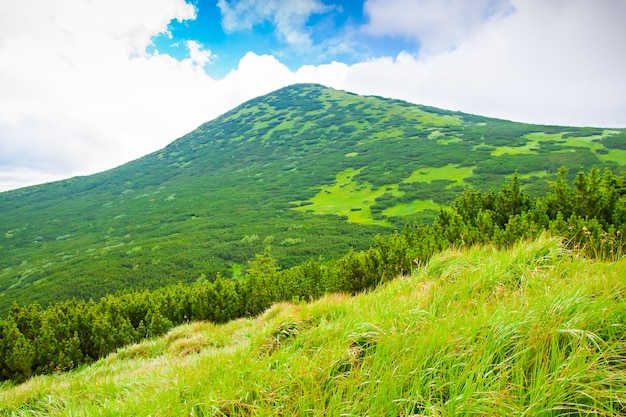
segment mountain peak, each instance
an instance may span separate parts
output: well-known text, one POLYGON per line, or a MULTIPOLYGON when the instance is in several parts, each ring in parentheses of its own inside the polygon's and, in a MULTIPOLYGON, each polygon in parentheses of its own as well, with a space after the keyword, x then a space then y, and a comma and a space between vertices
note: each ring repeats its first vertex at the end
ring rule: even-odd
POLYGON ((485 190, 499 187, 516 170, 523 185, 534 194, 545 191, 545 179, 555 178, 559 166, 567 166, 571 173, 594 166, 626 170, 625 131, 604 129, 528 125, 454 112, 373 96, 361 96, 315 84, 295 84, 249 101, 203 125, 159 151, 107 172, 0 194, 0 211, 5 229, 0 244, 0 310, 8 308, 14 299, 22 304, 37 300, 44 303, 69 298, 94 298, 129 287, 154 288, 170 283, 191 282, 202 276, 233 276, 270 243, 282 268, 319 257, 332 258, 369 245, 372 235, 394 232, 408 221, 429 221, 442 206, 449 205, 466 187, 485 190))

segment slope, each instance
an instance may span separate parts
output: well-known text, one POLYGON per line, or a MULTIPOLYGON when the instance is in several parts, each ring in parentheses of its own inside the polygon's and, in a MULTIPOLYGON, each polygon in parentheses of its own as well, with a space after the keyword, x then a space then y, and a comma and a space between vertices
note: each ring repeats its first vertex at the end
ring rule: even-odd
POLYGON ((163 337, 123 349, 93 365, 67 374, 33 378, 21 386, 4 385, 0 390, 0 415, 107 415, 251 415, 435 415, 624 415, 626 399, 626 376, 623 372, 626 305, 624 301, 626 260, 614 262, 590 261, 564 249, 558 240, 543 237, 500 252, 490 246, 442 252, 408 277, 399 278, 365 295, 332 295, 310 304, 277 304, 256 319, 240 319, 221 326, 200 322, 176 328, 163 337))
POLYGON ((164 149, 107 172, 0 194, 3 231, 0 235, 0 311, 5 311, 14 300, 24 305, 36 300, 44 304, 70 298, 97 298, 123 288, 154 288, 173 283, 234 276, 268 244, 283 268, 317 257, 335 258, 352 248, 366 248, 373 235, 391 232, 408 221, 432 218, 440 206, 449 204, 467 186, 483 189, 498 186, 517 169, 528 190, 537 194, 545 190, 545 178, 552 178, 559 166, 567 166, 571 173, 594 165, 618 171, 626 167, 623 130, 528 125, 453 112, 377 97, 364 97, 311 84, 291 86, 250 101, 187 134, 164 149))

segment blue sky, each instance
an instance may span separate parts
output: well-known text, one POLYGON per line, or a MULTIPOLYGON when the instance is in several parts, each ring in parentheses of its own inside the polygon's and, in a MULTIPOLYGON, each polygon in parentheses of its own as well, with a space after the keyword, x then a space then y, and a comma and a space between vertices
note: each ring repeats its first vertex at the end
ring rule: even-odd
POLYGON ((106 170, 160 149, 205 122, 250 99, 294 83, 313 82, 359 94, 372 94, 448 109, 530 123, 626 128, 626 47, 626 0, 141 0, 0 0, 0 191, 106 170))
POLYGON ((340 1, 291 2, 294 10, 283 18, 291 24, 284 29, 285 22, 276 17, 277 10, 286 7, 278 2, 250 2, 197 0, 192 3, 196 11, 196 19, 170 22, 168 32, 157 35, 148 49, 151 53, 156 50, 180 59, 189 57, 186 40, 195 40, 206 50, 210 50, 213 55, 210 64, 205 65, 205 71, 213 77, 222 78, 230 71, 236 68, 241 58, 250 51, 260 55, 267 54, 279 57, 282 63, 294 71, 303 65, 330 64, 333 60, 350 64, 381 56, 395 56, 403 51, 418 52, 419 44, 402 36, 373 35, 363 31, 369 20, 364 11, 364 0, 340 1), (260 13, 255 6, 260 5, 277 4, 260 13), (306 12, 298 13, 298 2, 306 12), (287 34, 295 34, 296 40, 290 40, 287 34))

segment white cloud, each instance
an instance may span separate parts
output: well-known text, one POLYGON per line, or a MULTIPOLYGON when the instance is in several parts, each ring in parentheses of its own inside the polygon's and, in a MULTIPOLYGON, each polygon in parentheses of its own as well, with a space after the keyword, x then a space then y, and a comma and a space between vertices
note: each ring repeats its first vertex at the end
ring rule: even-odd
POLYGON ((150 36, 165 32, 169 20, 194 18, 195 10, 182 0, 172 0, 121 2, 72 0, 58 3, 58 8, 49 7, 46 1, 25 0, 8 5, 2 1, 0 12, 11 12, 14 19, 23 19, 24 25, 2 25, 13 20, 0 21, 0 190, 82 174, 88 174, 108 169, 161 148, 208 120, 244 101, 282 86, 292 73, 272 57, 249 54, 242 59, 239 68, 219 82, 207 76, 203 69, 215 56, 196 41, 186 41, 190 58, 180 61, 162 53, 146 54, 145 49, 150 43, 150 36))
POLYGON ((222 26, 226 32, 233 32, 250 29, 254 26, 267 21, 275 25, 276 32, 280 39, 291 45, 311 45, 311 39, 305 28, 305 24, 311 15, 326 12, 332 8, 323 4, 318 0, 219 0, 218 5, 222 14, 222 26))
POLYGON ((190 54, 190 58, 192 62, 202 67, 208 64, 212 63, 216 56, 212 54, 210 50, 202 50, 202 45, 196 41, 190 40, 186 42, 190 54))
POLYGON ((626 118, 623 111, 626 106, 626 80, 623 75, 623 69, 626 64, 626 51, 620 41, 626 38, 626 29, 621 22, 626 13, 626 2, 570 0, 544 2, 520 0, 514 4, 517 11, 505 17, 487 22, 454 51, 440 55, 417 58, 402 56, 394 63, 369 63, 357 65, 361 76, 351 77, 354 88, 382 91, 377 85, 385 84, 384 94, 442 107, 530 122, 575 125, 626 126, 626 118), (384 80, 401 80, 396 86, 384 80))
POLYGON ((366 0, 364 6, 364 13, 369 17, 369 23, 361 27, 364 32, 379 36, 399 36, 419 43, 420 49, 428 53, 447 51, 457 46, 489 19, 499 17, 510 10, 510 0, 366 0))
POLYGON ((515 0, 514 11, 472 27, 471 34, 452 51, 415 55, 409 53, 348 65, 338 62, 320 66, 306 65, 293 72, 273 56, 249 53, 242 58, 238 67, 221 80, 212 79, 202 69, 214 56, 196 41, 187 42, 190 58, 179 61, 167 55, 144 53, 151 35, 166 31, 168 20, 192 18, 195 10, 181 0, 162 0, 112 1, 56 0, 54 9, 47 0, 23 0, 19 2, 0 2, 0 190, 108 169, 158 149, 210 119, 251 98, 295 82, 315 82, 363 94, 375 94, 450 109, 527 122, 557 124, 626 127, 626 80, 622 73, 626 65, 626 51, 621 43, 626 33, 621 17, 626 16, 626 2, 573 0, 515 0), (94 17, 90 26, 83 16, 94 17))
POLYGON ((297 82, 294 74, 274 57, 269 55, 265 55, 259 56, 249 51, 241 60, 237 69, 230 72, 220 83, 220 88, 235 94, 238 102, 242 102, 248 99, 270 92, 283 86, 297 82))
POLYGON ((0 169, 0 185, 2 186, 2 190, 8 190, 23 187, 26 185, 39 184, 61 180, 67 177, 67 173, 60 175, 56 175, 49 172, 42 172, 38 170, 34 170, 27 167, 12 167, 8 170, 0 169))
POLYGON ((98 34, 123 41, 131 52, 141 53, 150 42, 150 38, 157 33, 166 32, 168 23, 174 19, 183 20, 195 17, 194 7, 181 0, 91 0, 21 0, 0 2, 0 47, 7 39, 36 39, 62 42, 88 34, 94 36, 98 34))
MULTIPOLYGON (((620 22, 626 14, 626 3, 609 0, 555 0, 548 2, 536 0, 514 0, 511 13, 497 13, 473 26, 471 35, 451 51, 416 55, 404 52, 396 57, 385 57, 350 65, 336 62, 318 66, 306 65, 293 73, 294 77, 286 76, 284 71, 271 79, 284 78, 283 86, 292 82, 315 82, 364 94, 373 94, 404 99, 413 102, 524 122, 584 126, 626 127, 626 78, 622 75, 626 64, 626 51, 621 44, 626 37, 626 27, 620 22)), ((495 3, 490 6, 494 10, 501 10, 495 3)))
MULTIPOLYGON (((206 87, 211 81, 195 64, 207 63, 208 55, 196 44, 190 44, 192 57, 182 63, 163 55, 148 56, 144 51, 152 36, 166 31, 168 22, 174 19, 187 19, 196 16, 193 7, 181 0, 91 0, 62 0, 51 2, 44 0, 25 0, 18 2, 0 2, 0 159, 6 177, 9 166, 17 173, 13 184, 40 171, 42 180, 53 179, 59 176, 94 172, 108 168, 144 154, 186 132, 190 123, 201 123, 206 116, 209 104, 198 101, 192 91, 200 86, 206 87), (187 102, 193 110, 181 108, 180 102, 187 102), (179 105, 170 110, 173 102, 179 105)), ((6 189, 12 181, 8 179, 0 188, 6 189)))

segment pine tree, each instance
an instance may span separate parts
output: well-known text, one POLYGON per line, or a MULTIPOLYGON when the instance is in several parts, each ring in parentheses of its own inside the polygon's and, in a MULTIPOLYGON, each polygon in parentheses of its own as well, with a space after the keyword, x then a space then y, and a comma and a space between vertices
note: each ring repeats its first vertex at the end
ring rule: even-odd
POLYGON ((31 341, 24 336, 18 328, 15 322, 10 321, 9 326, 5 331, 4 338, 8 341, 4 358, 5 368, 2 373, 7 377, 18 381, 22 381, 28 378, 34 374, 33 366, 36 358, 36 352, 31 341))

